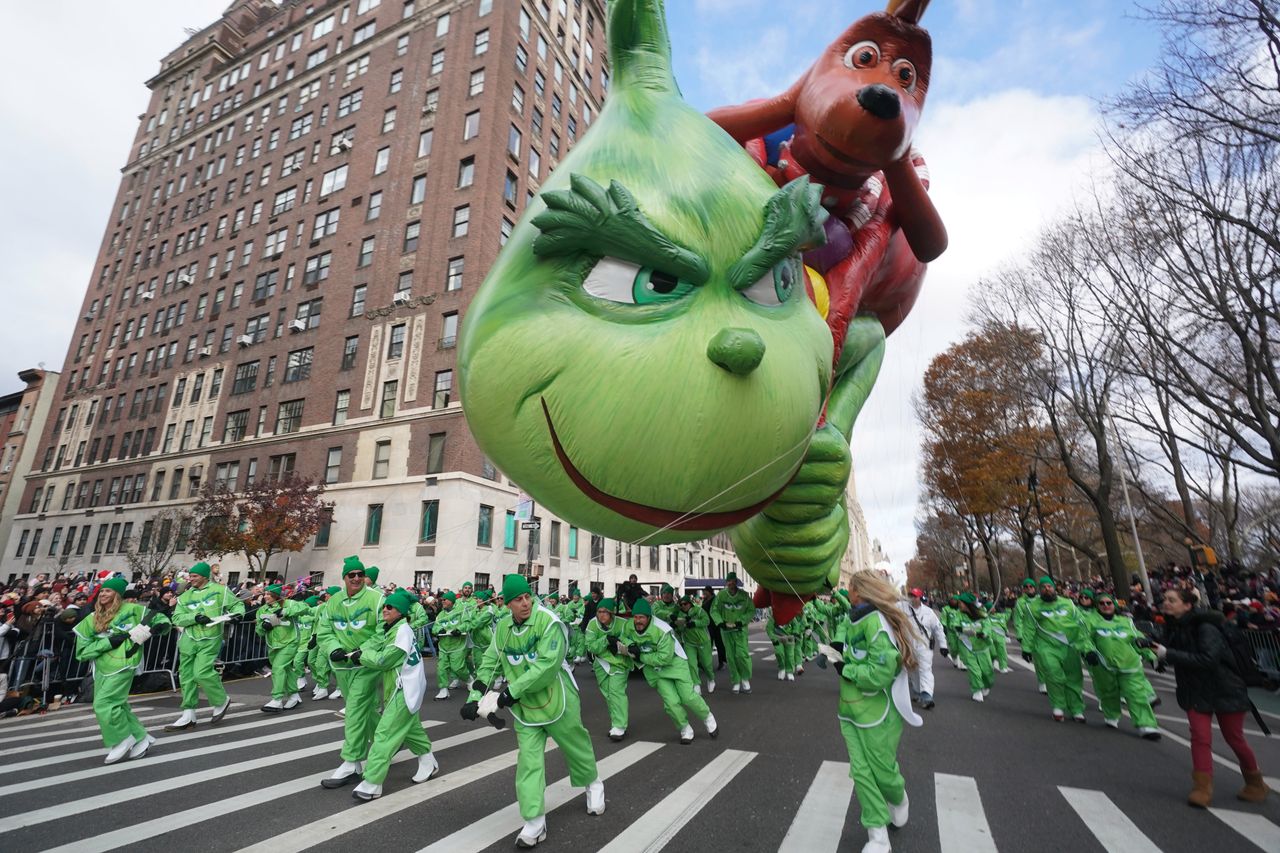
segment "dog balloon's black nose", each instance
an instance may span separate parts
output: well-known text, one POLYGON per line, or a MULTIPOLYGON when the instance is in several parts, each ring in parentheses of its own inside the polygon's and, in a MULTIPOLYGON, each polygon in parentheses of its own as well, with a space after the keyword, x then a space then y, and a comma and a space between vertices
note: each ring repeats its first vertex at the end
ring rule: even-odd
POLYGON ((866 111, 879 118, 887 120, 897 119, 901 110, 899 98, 889 87, 882 84, 874 84, 862 88, 857 94, 857 101, 866 111))

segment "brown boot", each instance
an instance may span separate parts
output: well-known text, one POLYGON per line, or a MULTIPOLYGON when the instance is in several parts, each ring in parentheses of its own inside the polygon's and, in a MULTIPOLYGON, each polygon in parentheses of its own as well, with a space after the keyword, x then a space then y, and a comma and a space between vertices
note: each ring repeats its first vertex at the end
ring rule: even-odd
POLYGON ((1188 796, 1187 801, 1189 805, 1201 808, 1207 808, 1211 805, 1213 791, 1212 784, 1212 774, 1193 770, 1193 789, 1188 796))
POLYGON ((1247 784, 1236 794, 1239 800, 1252 803, 1262 803, 1266 798, 1270 790, 1266 784, 1260 769, 1250 771, 1241 771, 1247 784))

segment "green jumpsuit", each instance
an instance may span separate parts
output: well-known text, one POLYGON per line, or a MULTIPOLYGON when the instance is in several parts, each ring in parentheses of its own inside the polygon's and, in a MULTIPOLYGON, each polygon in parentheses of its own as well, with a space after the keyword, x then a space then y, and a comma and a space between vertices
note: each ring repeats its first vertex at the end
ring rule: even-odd
POLYGON ((1088 640, 1075 603, 1062 596, 1058 596, 1050 603, 1038 597, 1029 605, 1030 623, 1035 628, 1022 639, 1024 651, 1029 651, 1037 663, 1044 680, 1053 709, 1078 718, 1084 715, 1083 686, 1083 674, 1078 649, 1088 640))
POLYGON ((302 646, 299 621, 310 614, 310 608, 303 602, 287 599, 262 606, 257 612, 255 619, 255 633, 266 640, 272 684, 272 699, 282 701, 297 692, 297 682, 300 672, 293 667, 302 646), (267 616, 273 616, 280 621, 274 628, 268 628, 267 616))
MULTIPOLYGON (((349 596, 345 586, 320 607, 316 630, 320 652, 331 659, 334 651, 351 652, 360 648, 382 623, 381 615, 383 594, 373 587, 365 587, 353 596, 349 596)), ((332 662, 332 668, 345 701, 344 738, 341 756, 344 762, 360 762, 366 758, 377 722, 378 696, 381 673, 375 669, 343 660, 332 662)))
POLYGON ((380 620, 377 629, 361 645, 360 666, 382 673, 390 673, 394 678, 394 687, 387 697, 383 713, 379 716, 363 774, 364 782, 380 785, 385 781, 392 759, 402 746, 406 747, 417 757, 431 752, 432 743, 420 720, 419 714, 426 687, 426 678, 420 649, 410 619, 399 619, 390 627, 380 620))
POLYGON ((603 627, 595 616, 588 624, 585 633, 585 648, 593 657, 593 668, 600 691, 604 697, 612 728, 626 731, 629 720, 627 689, 628 675, 631 669, 631 659, 610 651, 608 647, 609 636, 621 640, 623 621, 615 615, 608 628, 603 627))
MULTIPOLYGON (((308 661, 311 653, 310 642, 314 636, 315 620, 316 616, 315 609, 318 605, 310 605, 303 602, 306 610, 297 614, 295 620, 298 628, 299 640, 292 666, 296 676, 300 681, 305 679, 308 667, 308 661)), ((319 688, 320 682, 313 668, 312 675, 319 688)))
POLYGON ((585 603, 577 593, 576 588, 572 591, 573 598, 565 605, 568 618, 566 622, 570 630, 570 649, 569 658, 572 663, 586 657, 585 644, 585 634, 581 626, 582 619, 585 613, 585 603))
POLYGON ((188 588, 179 596, 173 612, 172 623, 183 629, 178 641, 179 665, 178 674, 182 696, 180 708, 193 711, 199 704, 199 694, 202 689, 212 708, 220 708, 227 702, 227 695, 220 676, 214 666, 221 650, 224 624, 200 624, 195 619, 201 615, 211 619, 227 614, 242 616, 245 612, 244 603, 223 585, 209 582, 200 589, 188 588))
POLYGON ((990 689, 993 683, 992 648, 993 633, 989 618, 982 616, 980 610, 977 619, 960 608, 953 617, 953 626, 959 645, 955 648, 968 671, 970 691, 976 693, 990 689))
POLYGON ((135 672, 142 660, 143 647, 126 638, 130 630, 150 619, 150 626, 156 634, 168 629, 169 620, 161 614, 150 614, 137 602, 123 602, 107 630, 100 633, 94 630, 94 614, 92 610, 75 626, 75 657, 81 661, 91 661, 94 681, 93 710, 99 725, 104 745, 110 750, 131 735, 141 744, 147 736, 147 732, 127 702, 135 672), (124 635, 124 641, 112 646, 111 635, 124 635))
POLYGON ((640 651, 638 661, 647 682, 656 689, 663 703, 664 710, 680 730, 688 725, 687 707, 700 720, 706 720, 711 712, 701 696, 693 691, 687 659, 678 643, 670 626, 663 627, 664 623, 652 618, 643 633, 636 630, 633 616, 623 629, 620 644, 627 646, 637 645, 640 651))
MULTIPOLYGON (((1024 652, 1030 653, 1033 645, 1033 636, 1035 632, 1035 624, 1030 611, 1031 604, 1037 599, 1036 595, 1024 595, 1018 598, 1013 614, 1013 619, 1020 646, 1024 652)), ((1044 686, 1044 680, 1039 661, 1034 658, 1032 662, 1038 685, 1044 686)))
POLYGON ((687 611, 677 605, 671 624, 687 655, 691 679, 694 685, 701 685, 703 675, 708 682, 714 682, 715 672, 712 663, 712 644, 709 631, 710 617, 703 608, 695 604, 687 611))
MULTIPOLYGON (((516 791, 521 817, 528 822, 545 814, 545 749, 548 736, 555 741, 568 767, 571 784, 576 787, 584 787, 599 779, 591 737, 582 723, 578 688, 565 661, 569 634, 567 626, 546 606, 535 604, 527 621, 518 625, 509 614, 502 617, 495 627, 493 641, 483 653, 476 678, 482 685, 490 685, 500 672, 507 681, 506 691, 516 700, 511 708, 518 748, 516 775, 516 791)), ((468 702, 479 702, 484 692, 473 688, 468 702)))
POLYGON ((1156 729, 1157 721, 1150 704, 1151 688, 1143 670, 1143 661, 1156 662, 1156 656, 1152 649, 1138 648, 1136 641, 1145 638, 1129 617, 1116 614, 1110 620, 1095 610, 1085 616, 1086 639, 1083 645, 1086 652, 1094 651, 1101 657, 1101 664, 1091 667, 1094 689, 1098 697, 1104 718, 1110 724, 1116 724, 1121 716, 1121 697, 1127 706, 1134 726, 1140 729, 1156 729))
POLYGON ((836 666, 841 680, 838 714, 850 761, 850 775, 855 783, 855 793, 861 808, 861 824, 869 829, 888 826, 890 819, 888 804, 900 805, 907 794, 896 756, 904 721, 916 727, 922 722, 911 709, 908 689, 900 655, 887 620, 871 605, 861 605, 853 609, 849 622, 842 624, 838 639, 844 644, 842 661, 836 666))
POLYGON ((454 681, 465 686, 470 679, 467 663, 467 640, 473 625, 473 614, 475 610, 456 603, 450 605, 445 598, 445 606, 440 610, 433 625, 438 650, 437 665, 438 688, 445 689, 454 681))
POLYGON ((1008 668, 1007 639, 1007 626, 1010 615, 1008 611, 996 611, 993 603, 989 603, 986 617, 991 634, 990 638, 993 669, 1002 671, 1008 668))
POLYGON ((959 609, 949 603, 941 608, 940 615, 940 621, 942 625, 948 648, 953 650, 958 649, 959 645, 957 638, 956 627, 957 618, 959 614, 959 609))
POLYGON ((726 588, 719 591, 714 597, 710 617, 720 628, 726 652, 726 657, 732 683, 736 686, 752 677, 752 662, 748 641, 748 627, 754 615, 755 609, 751 596, 740 588, 733 593, 726 588))

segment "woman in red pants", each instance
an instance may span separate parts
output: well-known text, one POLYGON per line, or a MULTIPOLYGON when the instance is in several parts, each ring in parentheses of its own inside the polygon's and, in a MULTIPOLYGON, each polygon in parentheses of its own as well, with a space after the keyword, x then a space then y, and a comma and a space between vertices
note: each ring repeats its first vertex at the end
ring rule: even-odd
POLYGON ((1165 644, 1156 646, 1157 656, 1174 667, 1178 704, 1186 711, 1191 731, 1193 767, 1193 789, 1187 798, 1190 805, 1207 808, 1212 800, 1212 720, 1215 715, 1222 735, 1238 759, 1246 784, 1237 796, 1240 800, 1257 803, 1265 800, 1268 791, 1254 754, 1246 741, 1243 729, 1245 715, 1250 706, 1246 685, 1235 669, 1235 661, 1222 629, 1225 619, 1219 611, 1195 610, 1196 594, 1192 589, 1178 588, 1165 591, 1161 609, 1167 618, 1165 644))

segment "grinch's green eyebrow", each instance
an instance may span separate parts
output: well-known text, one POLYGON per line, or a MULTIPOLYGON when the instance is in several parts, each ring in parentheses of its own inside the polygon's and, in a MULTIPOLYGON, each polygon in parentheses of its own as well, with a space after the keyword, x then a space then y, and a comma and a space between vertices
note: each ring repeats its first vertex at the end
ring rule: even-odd
POLYGON ((548 208, 533 218, 532 224, 541 231, 531 246, 539 258, 586 254, 610 256, 642 266, 656 267, 696 285, 705 284, 710 276, 709 264, 694 252, 677 244, 659 230, 643 215, 631 193, 617 181, 612 181, 607 191, 588 177, 577 174, 570 174, 570 189, 544 192, 541 197, 548 208))
POLYGON ((735 290, 742 290, 751 286, 778 263, 796 252, 814 248, 825 243, 824 225, 828 214, 821 204, 821 187, 810 182, 806 175, 789 182, 766 202, 764 227, 756 243, 728 270, 728 281, 735 290))

